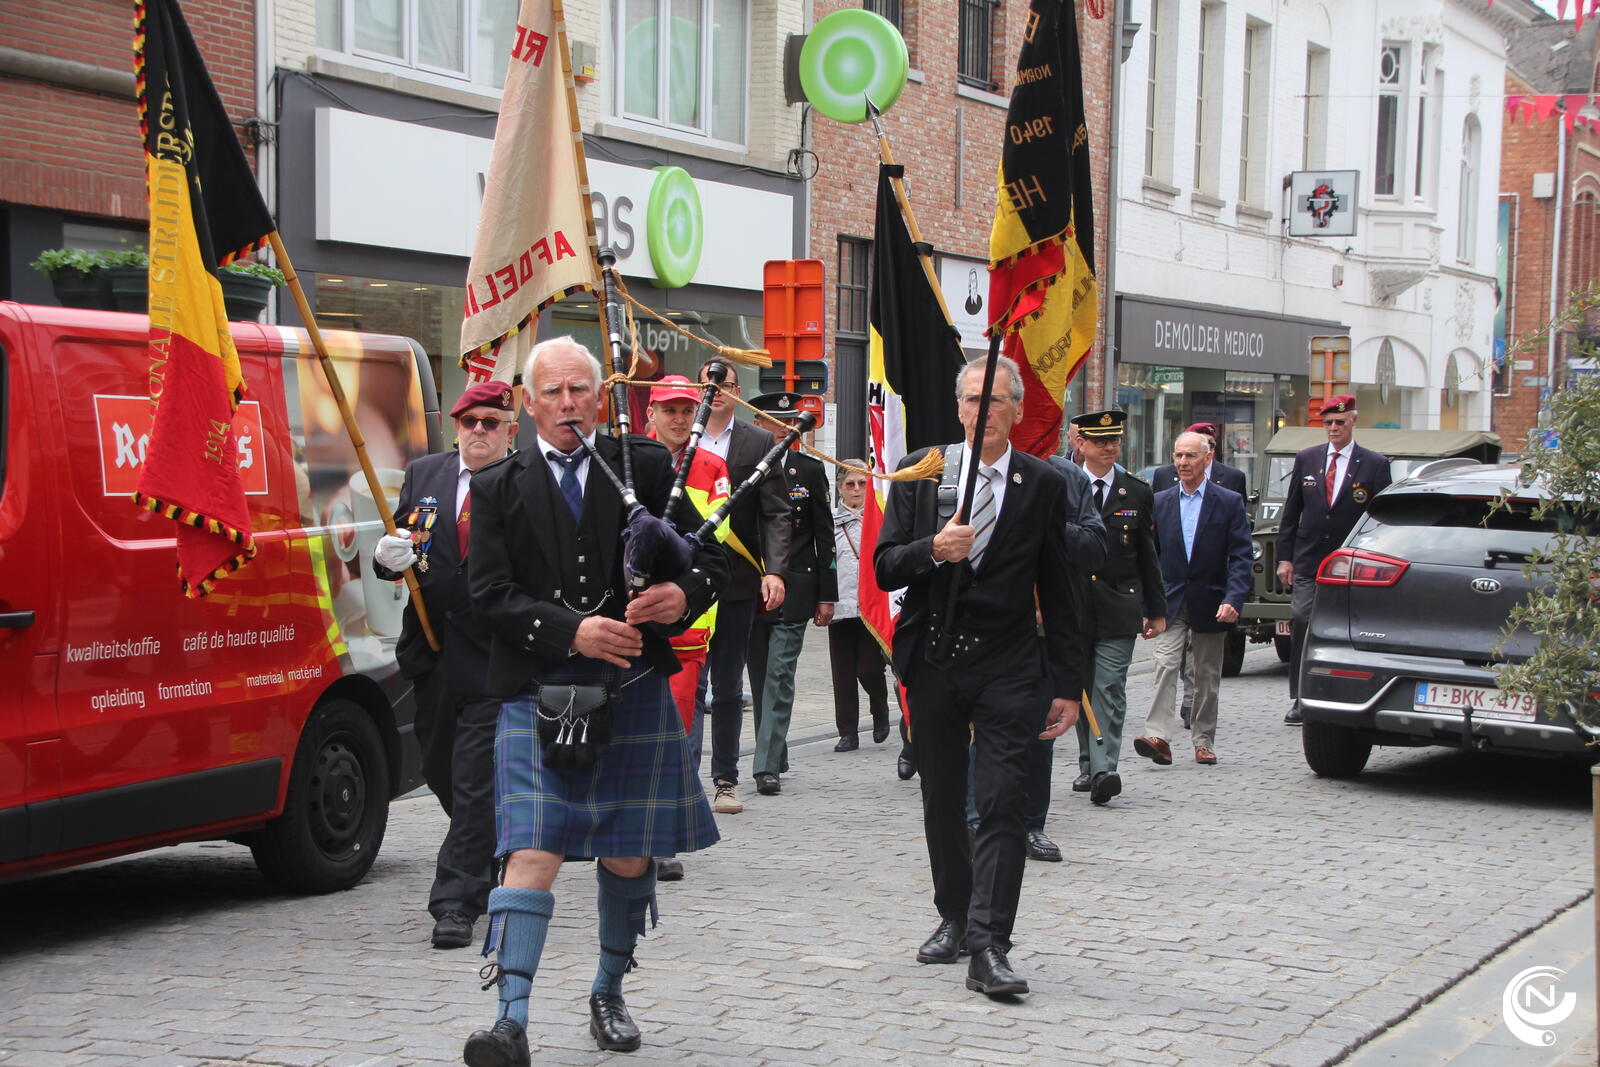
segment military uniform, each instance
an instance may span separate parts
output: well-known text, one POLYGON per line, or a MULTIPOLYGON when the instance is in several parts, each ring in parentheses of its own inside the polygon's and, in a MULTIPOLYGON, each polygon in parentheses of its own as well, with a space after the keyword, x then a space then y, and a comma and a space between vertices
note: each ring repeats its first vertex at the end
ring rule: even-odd
MULTIPOLYGON (((797 451, 788 452, 780 469, 790 502, 790 538, 784 602, 777 612, 757 615, 751 634, 748 664, 756 737, 753 771, 760 791, 769 793, 777 791, 776 776, 788 770, 786 737, 793 709, 796 667, 806 631, 820 604, 833 604, 838 598, 832 514, 827 474, 821 461, 797 451)), ((797 394, 777 393, 755 397, 751 404, 782 419, 799 416, 797 394)))
MULTIPOLYGON (((1088 776, 1090 798, 1101 805, 1121 791, 1117 771, 1126 712, 1126 678, 1135 641, 1144 630, 1144 620, 1165 618, 1167 609, 1154 537, 1153 512, 1154 493, 1149 484, 1115 465, 1100 479, 1085 467, 1092 495, 1099 488, 1099 513, 1105 525, 1106 552, 1104 564, 1089 575, 1089 617, 1086 630, 1093 647, 1094 667, 1090 701, 1105 744, 1095 745, 1084 716, 1076 723, 1080 776, 1088 776)), ((1085 414, 1073 420, 1083 436, 1093 441, 1121 437, 1124 433, 1126 413, 1110 411, 1085 414)))

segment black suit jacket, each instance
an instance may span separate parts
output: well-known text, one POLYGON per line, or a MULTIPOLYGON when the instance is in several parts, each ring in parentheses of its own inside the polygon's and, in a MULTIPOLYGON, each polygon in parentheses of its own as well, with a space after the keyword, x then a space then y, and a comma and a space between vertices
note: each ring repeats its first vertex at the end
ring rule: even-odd
POLYGON ((1168 612, 1154 530, 1154 495, 1149 485, 1125 470, 1114 470, 1101 511, 1108 543, 1106 565, 1091 576, 1092 634, 1097 639, 1141 634, 1141 619, 1165 618, 1168 612))
MULTIPOLYGON (((1247 478, 1243 470, 1214 460, 1210 472, 1210 481, 1229 489, 1243 497, 1248 497, 1247 478)), ((1152 476, 1150 485, 1153 492, 1160 492, 1179 484, 1175 466, 1170 463, 1157 468, 1152 476)))
MULTIPOLYGON (((467 567, 459 549, 456 523, 459 452, 451 452, 421 457, 408 466, 394 515, 396 526, 407 530, 426 521, 424 511, 413 524, 412 514, 431 506, 434 519, 426 555, 428 569, 416 571, 419 589, 442 650, 437 654, 430 648, 418 622, 414 604, 408 603, 396 649, 398 663, 405 677, 417 678, 445 662, 453 691, 466 694, 484 694, 489 660, 489 633, 472 608, 468 588, 467 567)), ((399 580, 405 576, 374 563, 374 572, 383 580, 399 580)))
POLYGON ((785 485, 791 514, 788 566, 784 574, 786 590, 778 621, 795 622, 811 620, 819 603, 836 603, 838 599, 837 573, 835 569, 835 544, 827 474, 821 461, 797 451, 790 451, 782 460, 782 477, 772 476, 785 485))
MULTIPOLYGON (((568 507, 544 456, 527 449, 489 466, 473 476, 469 585, 474 603, 492 635, 488 681, 490 694, 504 697, 518 694, 541 669, 565 663, 582 615, 558 597, 571 527, 556 521, 552 509, 568 507)), ((663 675, 675 673, 680 665, 667 642, 710 606, 727 581, 727 562, 719 546, 714 542, 696 549, 689 571, 675 580, 687 595, 688 611, 676 624, 649 624, 642 627, 645 659, 663 675)), ((592 460, 585 481, 585 513, 592 512, 599 539, 598 573, 607 574, 610 596, 598 611, 611 618, 623 618, 627 599, 621 550, 625 516, 621 496, 603 472, 594 469, 592 460)), ((662 444, 636 435, 631 441, 635 496, 654 514, 661 516, 675 475, 670 455, 662 444)), ((621 474, 621 448, 615 437, 597 436, 595 444, 611 469, 621 474)), ((701 521, 686 496, 671 519, 681 529, 694 529, 701 521)))
POLYGON ((1340 490, 1330 509, 1326 499, 1326 468, 1328 445, 1320 444, 1302 450, 1296 456, 1281 513, 1276 549, 1276 560, 1293 562, 1296 576, 1314 577, 1322 561, 1343 543, 1376 494, 1391 483, 1390 464, 1386 456, 1353 443, 1349 468, 1340 480, 1340 490))
MULTIPOLYGON (((723 600, 746 600, 758 597, 762 575, 769 574, 783 576, 788 571, 791 531, 790 508, 785 481, 779 472, 770 471, 757 490, 743 498, 733 507, 729 522, 730 532, 724 547, 728 558, 729 578, 723 600), (732 545, 735 539, 762 565, 759 570, 732 545)), ((726 462, 729 471, 730 487, 737 487, 751 474, 774 442, 770 434, 736 418, 732 421, 732 435, 726 462)))
POLYGON ((1154 495, 1154 514, 1165 595, 1171 615, 1186 607, 1188 624, 1193 631, 1203 633, 1230 630, 1237 624, 1216 621, 1217 610, 1224 601, 1241 610, 1251 587, 1251 529, 1241 495, 1215 484, 1205 487, 1191 551, 1186 557, 1177 485, 1154 495))
MULTIPOLYGON (((959 582, 957 630, 977 637, 976 649, 954 665, 977 674, 1048 678, 1051 698, 1079 699, 1088 678, 1088 647, 1080 627, 1081 608, 1071 579, 1066 532, 1066 482, 1043 461, 1013 448, 1003 502, 980 571, 975 574, 968 562, 937 565, 932 556, 932 538, 938 530, 937 481, 892 482, 874 554, 875 577, 883 589, 907 589, 896 625, 893 652, 896 673, 904 680, 927 644, 935 616, 943 614, 947 580, 959 582), (1035 590, 1044 628, 1043 640, 1036 638, 1035 590)), ((928 449, 905 456, 900 469, 920 461, 928 449)))

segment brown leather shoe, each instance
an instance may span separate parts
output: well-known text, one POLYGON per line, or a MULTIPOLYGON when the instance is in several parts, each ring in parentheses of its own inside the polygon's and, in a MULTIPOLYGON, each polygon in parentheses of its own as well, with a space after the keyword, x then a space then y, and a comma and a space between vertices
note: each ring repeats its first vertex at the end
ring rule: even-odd
POLYGON ((1173 762, 1170 746, 1166 740, 1156 737, 1141 736, 1135 739, 1134 746, 1136 753, 1150 759, 1158 765, 1169 765, 1173 762))
POLYGON ((1196 746, 1195 751, 1195 761, 1200 764, 1210 765, 1214 765, 1218 762, 1216 754, 1211 748, 1203 746, 1196 746))

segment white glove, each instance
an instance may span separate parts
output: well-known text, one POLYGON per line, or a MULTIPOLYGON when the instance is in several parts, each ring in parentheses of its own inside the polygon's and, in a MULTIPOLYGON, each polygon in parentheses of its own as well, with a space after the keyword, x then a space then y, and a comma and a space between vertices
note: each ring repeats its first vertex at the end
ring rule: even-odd
POLYGON ((409 531, 399 531, 397 535, 383 534, 378 540, 374 550, 374 558, 377 563, 392 571, 404 571, 418 559, 410 541, 411 535, 409 531))

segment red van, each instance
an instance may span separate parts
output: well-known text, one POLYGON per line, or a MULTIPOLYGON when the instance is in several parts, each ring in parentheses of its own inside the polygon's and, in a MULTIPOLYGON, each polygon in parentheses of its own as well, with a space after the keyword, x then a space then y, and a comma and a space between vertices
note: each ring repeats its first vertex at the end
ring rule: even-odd
MULTIPOLYGON (((382 842, 389 801, 419 783, 411 688, 395 667, 394 651, 406 586, 375 578, 370 557, 382 525, 308 337, 302 330, 250 323, 232 324, 248 390, 233 423, 258 554, 201 601, 182 597, 175 568, 174 523, 138 508, 129 500, 148 441, 147 320, 141 315, 0 304, 0 880, 187 840, 228 838, 248 845, 265 876, 285 887, 314 893, 350 887, 364 878, 382 842)), ((325 335, 382 481, 393 496, 407 462, 439 445, 441 429, 430 365, 419 344, 404 338, 332 331, 325 335)))

